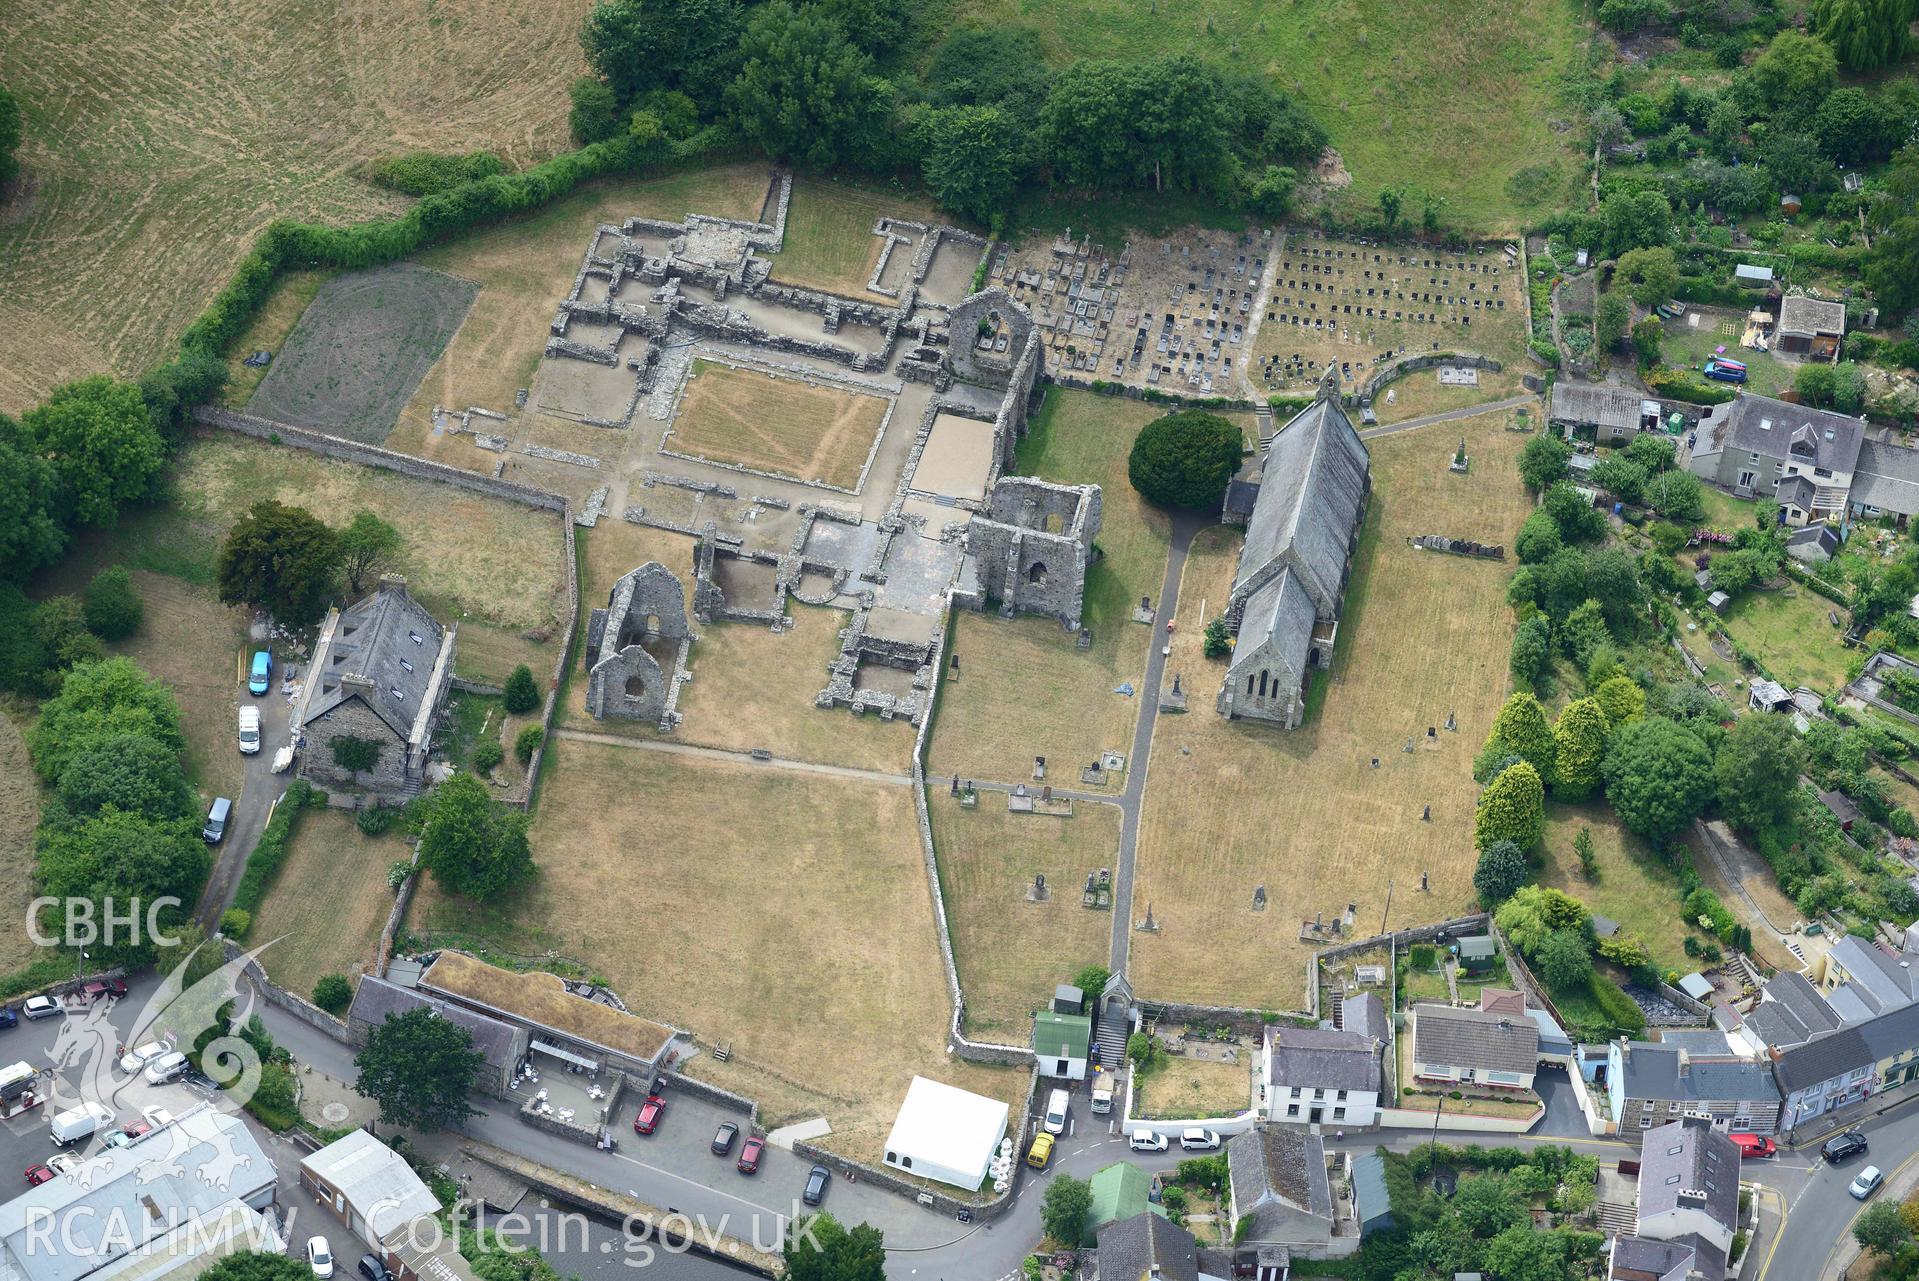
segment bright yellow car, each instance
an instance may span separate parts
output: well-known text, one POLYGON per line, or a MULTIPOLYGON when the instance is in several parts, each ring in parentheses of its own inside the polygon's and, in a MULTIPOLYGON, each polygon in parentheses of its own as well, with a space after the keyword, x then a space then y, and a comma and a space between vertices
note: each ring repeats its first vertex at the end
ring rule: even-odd
POLYGON ((1026 1163, 1033 1168, 1042 1169, 1048 1165, 1055 1143, 1055 1135, 1041 1131, 1036 1137, 1026 1157, 1026 1163))

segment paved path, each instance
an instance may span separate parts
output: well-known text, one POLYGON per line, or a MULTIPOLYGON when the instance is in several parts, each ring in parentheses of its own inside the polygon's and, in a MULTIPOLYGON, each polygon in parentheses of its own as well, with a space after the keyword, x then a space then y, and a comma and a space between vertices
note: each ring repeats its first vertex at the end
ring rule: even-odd
MULTIPOLYGON (((244 758, 243 787, 234 802, 226 836, 216 851, 216 859, 195 916, 210 933, 230 904, 246 863, 261 836, 273 805, 293 779, 292 771, 274 776, 270 765, 276 753, 290 742, 291 707, 279 690, 278 671, 267 695, 254 696, 247 691, 243 665, 260 643, 251 641, 240 653, 236 671, 241 705, 257 706, 262 714, 260 751, 244 758)), ((221 750, 237 750, 237 743, 221 750)))
MULTIPOLYGON (((1180 580, 1193 536, 1214 523, 1210 517, 1182 512, 1174 514, 1169 556, 1156 611, 1146 673, 1138 692, 1141 704, 1130 756, 1125 789, 1120 799, 1122 818, 1119 851, 1113 886, 1112 931, 1108 969, 1115 974, 1125 974, 1129 956, 1135 863, 1141 806, 1147 778, 1152 738, 1158 712, 1159 695, 1164 673, 1166 641, 1165 623, 1176 618, 1180 580)), ((1189 698, 1198 696, 1188 690, 1189 698)))
POLYGON ((909 775, 803 761, 775 756, 759 758, 746 751, 738 751, 567 728, 554 731, 557 738, 639 750, 723 760, 732 763, 781 769, 909 787, 913 781, 909 775))
POLYGON ((1418 417, 1363 430, 1359 433, 1362 439, 1371 440, 1427 426, 1520 407, 1538 402, 1536 395, 1529 393, 1499 401, 1485 403, 1418 417))

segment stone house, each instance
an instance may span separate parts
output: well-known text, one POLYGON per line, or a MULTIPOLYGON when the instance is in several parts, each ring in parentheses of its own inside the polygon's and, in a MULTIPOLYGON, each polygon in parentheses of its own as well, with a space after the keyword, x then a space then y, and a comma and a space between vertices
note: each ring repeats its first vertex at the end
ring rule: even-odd
POLYGON ((1085 583, 1101 521, 1101 488, 1095 485, 1061 485, 1026 477, 1000 477, 988 493, 986 511, 970 520, 966 529, 967 557, 980 589, 974 598, 998 602, 1002 616, 1011 617, 1017 612, 1042 614, 1058 619, 1064 627, 1076 631, 1081 625, 1085 583))
POLYGON ((1151 1278, 1155 1281, 1200 1281, 1197 1240, 1184 1229, 1171 1223, 1160 1213, 1143 1212, 1105 1225, 1097 1234, 1097 1276, 1118 1281, 1131 1281, 1136 1278, 1151 1278))
POLYGON ((520 972, 494 967, 464 953, 442 950, 421 975, 418 989, 526 1033, 529 1049, 592 1071, 607 1066, 645 1082, 660 1068, 678 1034, 676 1030, 575 991, 557 975, 538 971, 520 972))
POLYGON ((1662 1281, 1666 1278, 1686 1278, 1690 1281, 1725 1281, 1727 1261, 1738 1222, 1740 1154, 1736 1145, 1698 1118, 1685 1118, 1661 1126, 1647 1134, 1641 1153, 1635 1233, 1614 1239, 1607 1275, 1617 1281, 1662 1281))
POLYGON ((1852 513, 1872 520, 1888 515, 1896 517, 1899 527, 1904 528, 1909 518, 1919 514, 1919 451, 1893 443, 1868 440, 1862 443, 1855 477, 1850 496, 1852 513))
POLYGON ((1297 1254, 1324 1255, 1333 1238, 1334 1209, 1321 1136, 1301 1126, 1261 1125, 1233 1136, 1227 1143, 1229 1208, 1228 1222, 1237 1225, 1248 1219, 1234 1244, 1255 1251, 1262 1247, 1278 1247, 1297 1254))
POLYGON ((1484 1086, 1495 1090, 1530 1091, 1538 1064, 1539 1033, 1536 1024, 1527 1017, 1422 1002, 1410 1008, 1414 1078, 1425 1082, 1484 1086))
POLYGON ((420 1007, 470 1032, 474 1048, 484 1056, 474 1087, 491 1097, 507 1099, 517 1066, 527 1057, 530 1041, 527 1030, 416 989, 372 975, 361 977, 345 1019, 350 1044, 363 1049, 371 1032, 389 1018, 420 1007))
POLYGON ((1312 669, 1330 667, 1341 603, 1370 490, 1369 453, 1329 387, 1272 438, 1224 615, 1238 638, 1215 708, 1228 718, 1255 718, 1296 729, 1303 720, 1307 680, 1312 669))
POLYGON ((1740 1058, 1722 1034, 1702 1034, 1717 1038, 1716 1045, 1695 1043, 1684 1047, 1622 1038, 1608 1045, 1606 1106, 1611 1120, 1627 1140, 1685 1115, 1704 1115, 1714 1130, 1771 1134, 1778 1131, 1782 1099, 1768 1063, 1740 1058))
POLYGON ((1358 1128, 1376 1124, 1381 1083, 1380 1043, 1372 1037, 1355 1032, 1275 1025, 1267 1028, 1261 1052, 1265 1099, 1264 1112, 1270 1121, 1317 1125, 1324 1123, 1358 1128))
POLYGON ((1572 431, 1590 431, 1598 444, 1621 444, 1629 441, 1639 432, 1659 428, 1660 404, 1629 389, 1609 384, 1589 384, 1559 381, 1552 387, 1549 405, 1549 422, 1572 431))
POLYGON ((293 716, 300 775, 324 789, 347 788, 394 798, 425 789, 426 767, 452 685, 456 627, 443 627, 408 592, 405 578, 387 574, 374 594, 342 610, 331 610, 324 621, 293 716), (373 743, 377 750, 372 768, 352 772, 335 759, 335 744, 349 740, 373 743))
POLYGON ((610 591, 607 607, 593 610, 588 625, 584 659, 589 675, 585 709, 597 719, 632 719, 658 724, 661 729, 671 729, 672 683, 683 670, 686 654, 693 637, 687 617, 684 587, 679 579, 658 562, 650 561, 622 576, 610 591))
POLYGON ((1791 295, 1782 299, 1774 346, 1781 352, 1800 355, 1812 360, 1838 362, 1845 329, 1846 313, 1843 303, 1815 299, 1804 295, 1791 295))
POLYGON ((1788 524, 1799 527, 1810 521, 1844 516, 1861 454, 1863 421, 1836 413, 1756 395, 1740 394, 1732 401, 1711 408, 1699 424, 1688 468, 1697 476, 1740 497, 1778 498, 1788 524))

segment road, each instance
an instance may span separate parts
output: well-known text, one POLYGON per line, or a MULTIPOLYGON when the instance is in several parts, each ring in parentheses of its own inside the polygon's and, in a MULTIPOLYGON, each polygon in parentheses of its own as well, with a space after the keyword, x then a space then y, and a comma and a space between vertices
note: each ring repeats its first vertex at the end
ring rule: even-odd
POLYGON ((236 798, 226 837, 216 851, 216 860, 196 913, 196 919, 211 932, 230 903, 248 858, 259 841, 274 803, 291 781, 292 774, 275 775, 270 771, 274 755, 289 743, 291 707, 278 690, 278 671, 268 695, 254 696, 247 691, 243 668, 254 647, 250 646, 242 654, 236 677, 241 705, 257 705, 261 714, 261 749, 257 753, 244 757, 244 774, 241 794, 236 798))

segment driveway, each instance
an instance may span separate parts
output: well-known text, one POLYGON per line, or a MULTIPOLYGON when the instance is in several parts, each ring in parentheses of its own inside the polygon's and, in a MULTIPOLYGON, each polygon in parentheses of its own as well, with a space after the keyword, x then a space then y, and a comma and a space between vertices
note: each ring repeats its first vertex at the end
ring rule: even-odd
MULTIPOLYGON (((238 678, 240 704, 257 706, 261 714, 261 750, 244 758, 244 775, 241 793, 235 802, 225 839, 216 850, 216 860, 195 917, 211 933, 231 901, 246 862, 259 840, 273 805, 291 781, 292 773, 273 775, 270 767, 276 753, 290 742, 291 705, 278 691, 277 670, 275 685, 264 697, 249 694, 244 678, 238 678)), ((237 727, 236 742, 228 747, 237 753, 237 727)))

